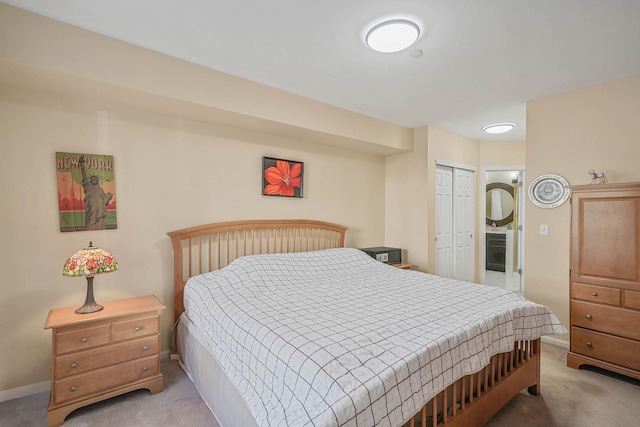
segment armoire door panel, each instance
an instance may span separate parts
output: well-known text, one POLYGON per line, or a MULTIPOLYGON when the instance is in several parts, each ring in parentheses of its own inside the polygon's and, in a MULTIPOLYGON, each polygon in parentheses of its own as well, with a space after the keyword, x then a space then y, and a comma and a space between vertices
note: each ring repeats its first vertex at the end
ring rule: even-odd
POLYGON ((638 237, 640 229, 640 195, 614 199, 604 196, 600 197, 576 197, 574 201, 577 205, 572 220, 573 232, 572 253, 574 257, 572 271, 572 281, 593 284, 640 284, 640 241, 638 237))

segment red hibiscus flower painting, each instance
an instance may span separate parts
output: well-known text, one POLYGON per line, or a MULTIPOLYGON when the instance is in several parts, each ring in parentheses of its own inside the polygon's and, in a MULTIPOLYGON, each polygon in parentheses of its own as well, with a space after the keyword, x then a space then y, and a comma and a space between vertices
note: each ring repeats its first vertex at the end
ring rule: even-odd
POLYGON ((302 197, 302 191, 303 163, 301 162, 273 158, 267 157, 263 157, 263 194, 271 196, 302 197))

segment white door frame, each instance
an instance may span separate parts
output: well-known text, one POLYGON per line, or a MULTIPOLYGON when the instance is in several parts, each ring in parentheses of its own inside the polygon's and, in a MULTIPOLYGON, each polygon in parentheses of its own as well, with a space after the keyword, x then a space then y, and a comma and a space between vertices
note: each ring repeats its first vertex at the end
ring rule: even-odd
POLYGON ((526 185, 525 184, 525 166, 486 166, 482 168, 482 178, 480 190, 480 212, 482 213, 480 223, 483 229, 476 234, 480 235, 480 259, 481 283, 485 284, 486 258, 486 234, 485 229, 486 223, 485 219, 486 205, 486 178, 487 172, 498 171, 516 171, 522 174, 522 187, 518 193, 519 203, 519 220, 522 227, 520 231, 518 242, 518 250, 519 264, 522 271, 520 275, 520 289, 523 293, 525 288, 524 279, 524 272, 525 268, 524 261, 524 241, 525 201, 524 197, 526 185))

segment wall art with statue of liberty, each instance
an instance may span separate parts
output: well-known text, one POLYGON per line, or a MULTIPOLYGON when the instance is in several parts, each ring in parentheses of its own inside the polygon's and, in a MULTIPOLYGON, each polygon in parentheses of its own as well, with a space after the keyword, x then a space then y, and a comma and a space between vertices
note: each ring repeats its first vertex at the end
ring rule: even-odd
POLYGON ((116 199, 113 156, 104 155, 56 152, 60 232, 117 229, 116 212, 116 199))

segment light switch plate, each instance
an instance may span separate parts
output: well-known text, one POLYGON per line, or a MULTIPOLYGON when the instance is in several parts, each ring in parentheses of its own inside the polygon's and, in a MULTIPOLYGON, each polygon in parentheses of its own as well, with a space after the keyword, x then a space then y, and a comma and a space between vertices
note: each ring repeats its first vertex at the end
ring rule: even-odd
POLYGON ((539 229, 539 234, 543 236, 547 236, 548 234, 548 224, 540 224, 539 229))

